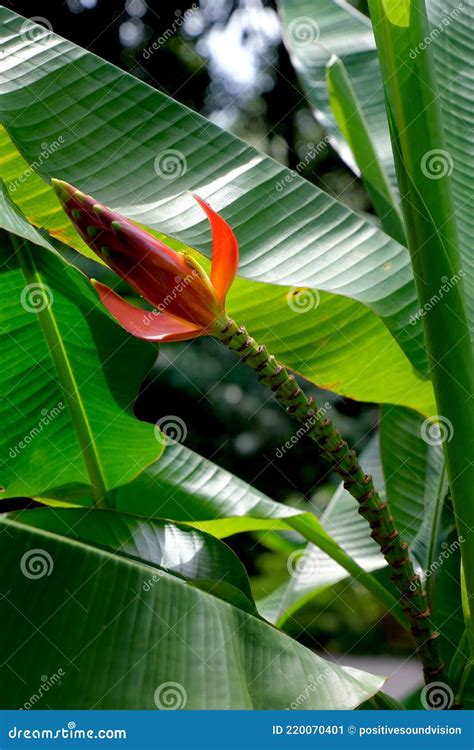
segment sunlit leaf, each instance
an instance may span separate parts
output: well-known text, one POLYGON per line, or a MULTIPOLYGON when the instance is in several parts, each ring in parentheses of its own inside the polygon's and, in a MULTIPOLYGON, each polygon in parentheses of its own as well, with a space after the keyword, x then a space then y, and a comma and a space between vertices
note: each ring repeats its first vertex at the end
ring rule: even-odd
POLYGON ((8 676, 0 681, 1 706, 12 708, 44 708, 37 698, 30 702, 43 678, 59 674, 61 683, 47 692, 47 706, 57 709, 160 709, 168 707, 194 709, 285 709, 305 691, 309 695, 299 709, 353 708, 381 689, 384 679, 327 662, 260 619, 157 568, 96 547, 25 526, 21 522, 3 519, 2 550, 3 557, 1 590, 7 592, 0 604, 6 650, 3 654, 3 668, 8 676), (319 679, 317 691, 307 689, 310 680, 319 679), (12 580, 11 570, 23 571, 12 580), (153 584, 154 569, 159 580, 153 584))

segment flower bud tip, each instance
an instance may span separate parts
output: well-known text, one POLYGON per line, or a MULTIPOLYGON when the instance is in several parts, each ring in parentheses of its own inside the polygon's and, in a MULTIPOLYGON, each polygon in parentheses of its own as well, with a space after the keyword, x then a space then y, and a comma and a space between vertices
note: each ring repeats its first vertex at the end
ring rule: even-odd
POLYGON ((52 178, 51 181, 52 186, 57 196, 61 203, 65 203, 71 195, 71 191, 67 183, 63 181, 52 178))

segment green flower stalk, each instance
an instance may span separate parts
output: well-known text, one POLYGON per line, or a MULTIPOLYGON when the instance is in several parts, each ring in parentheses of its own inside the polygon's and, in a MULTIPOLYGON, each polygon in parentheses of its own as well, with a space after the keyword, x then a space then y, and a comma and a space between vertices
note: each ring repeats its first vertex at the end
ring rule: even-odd
POLYGON ((302 425, 331 469, 343 480, 345 487, 359 504, 359 513, 368 521, 372 536, 391 569, 391 579, 397 588, 423 668, 426 682, 442 680, 444 670, 439 647, 439 634, 433 627, 425 590, 413 567, 406 542, 402 540, 386 502, 382 501, 370 475, 365 473, 358 460, 357 455, 311 398, 307 396, 294 378, 262 345, 258 345, 243 326, 238 326, 225 312, 225 298, 237 271, 238 259, 238 243, 228 223, 199 197, 194 196, 209 218, 213 239, 211 276, 207 275, 196 260, 185 253, 176 252, 142 229, 64 182, 53 180, 54 187, 64 209, 83 238, 96 254, 155 308, 151 314, 127 302, 105 285, 93 282, 105 307, 127 331, 138 337, 159 342, 189 339, 204 335, 213 336, 238 355, 243 363, 254 371, 259 381, 271 389, 278 401, 294 419, 302 425))

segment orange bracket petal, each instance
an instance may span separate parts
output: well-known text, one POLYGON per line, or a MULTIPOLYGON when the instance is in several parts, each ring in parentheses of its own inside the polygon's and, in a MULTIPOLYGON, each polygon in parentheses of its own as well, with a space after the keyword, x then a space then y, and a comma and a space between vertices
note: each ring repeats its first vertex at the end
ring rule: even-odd
POLYGON ((203 334, 203 329, 166 312, 150 311, 136 307, 126 301, 107 286, 95 280, 91 280, 100 297, 102 304, 124 329, 136 337, 147 340, 159 342, 168 342, 192 339, 203 334))
POLYGON ((229 225, 224 218, 214 211, 205 201, 195 194, 192 195, 205 212, 209 220, 212 233, 212 260, 211 281, 223 307, 226 295, 231 286, 236 274, 239 260, 239 252, 237 240, 234 233, 229 225))

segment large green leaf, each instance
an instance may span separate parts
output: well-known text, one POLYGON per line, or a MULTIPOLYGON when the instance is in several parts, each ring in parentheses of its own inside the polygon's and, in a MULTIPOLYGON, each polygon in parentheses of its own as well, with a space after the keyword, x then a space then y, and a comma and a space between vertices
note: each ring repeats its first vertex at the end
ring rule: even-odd
MULTIPOLYGON (((107 551, 115 555, 122 556, 148 564, 167 572, 222 599, 227 600, 246 611, 256 612, 248 577, 242 564, 232 550, 225 544, 209 534, 185 525, 180 525, 161 519, 147 519, 110 510, 63 508, 44 508, 9 514, 9 518, 22 524, 75 540, 107 551)), ((149 588, 159 581, 161 572, 150 580, 149 588)))
POLYGON ((452 531, 436 550, 436 554, 429 570, 431 575, 426 581, 426 585, 431 595, 433 611, 432 616, 435 626, 441 635, 440 641, 443 657, 447 665, 455 657, 457 650, 464 659, 466 667, 473 661, 469 659, 469 645, 462 642, 462 637, 466 629, 472 636, 472 630, 469 626, 469 617, 468 608, 463 612, 461 581, 461 558, 460 551, 461 545, 458 539, 456 531, 452 531))
POLYGON ((151 365, 155 355, 152 348, 128 336, 105 315, 86 278, 78 271, 64 262, 24 220, 0 193, 1 272, 2 290, 0 303, 3 364, 0 377, 3 395, 1 411, 2 430, 2 483, 5 497, 35 495, 66 487, 84 491, 98 502, 102 502, 107 490, 132 478, 160 454, 162 446, 154 437, 153 428, 135 419, 132 412, 133 403, 141 381, 151 365), (133 360, 134 368, 126 367, 133 360))
MULTIPOLYGON (((2 60, 7 78, 1 102, 3 119, 22 154, 42 172, 64 178, 136 220, 208 253, 210 235, 199 211, 183 191, 193 189, 208 197, 236 229, 242 252, 240 273, 247 278, 278 285, 280 291, 267 315, 289 321, 298 315, 287 304, 288 287, 310 287, 347 297, 346 317, 355 325, 338 338, 339 356, 333 359, 333 377, 345 392, 347 376, 339 377, 341 362, 355 363, 354 351, 363 356, 359 336, 362 327, 378 337, 381 354, 389 345, 390 335, 370 322, 379 315, 415 364, 424 367, 424 351, 419 323, 410 326, 410 316, 417 312, 414 288, 407 251, 372 225, 299 177, 293 175, 272 160, 172 100, 53 34, 30 45, 19 33, 23 20, 4 9, 2 15, 6 53, 2 60), (160 178, 154 168, 154 161, 169 154, 169 149, 179 150, 173 179, 160 178), (56 144, 56 148, 38 163, 41 144, 56 144), (359 345, 352 350, 352 339, 359 345)), ((50 189, 31 176, 20 183, 17 176, 25 172, 5 138, 2 142, 2 163, 15 198, 32 220, 51 228, 68 242, 76 242, 50 189)), ((401 356, 395 374, 390 376, 380 353, 361 380, 354 365, 351 373, 352 391, 356 396, 362 381, 371 383, 372 397, 384 402, 386 383, 396 383, 398 403, 426 403, 429 385, 418 381, 414 390, 409 363, 401 356)), ((308 333, 314 321, 300 314, 298 324, 308 333)), ((332 337, 337 338, 339 309, 336 304, 332 337)), ((300 362, 303 374, 312 363, 300 362)), ((282 327, 275 329, 277 335, 284 339, 282 327)))
POLYGON ((439 539, 432 540, 426 535, 439 533, 444 499, 447 491, 442 442, 436 437, 438 429, 434 423, 407 409, 382 407, 380 425, 381 452, 387 496, 389 500, 391 512, 395 516, 398 528, 403 537, 410 545, 420 564, 424 567, 428 566, 430 557, 429 546, 439 544, 439 539))
POLYGON ((442 428, 438 436, 436 424, 404 408, 382 408, 380 426, 381 451, 387 498, 401 535, 410 545, 410 552, 415 561, 416 568, 424 582, 432 612, 432 621, 441 634, 441 647, 446 664, 450 661, 464 629, 460 582, 460 543, 456 536, 454 517, 447 499, 448 489, 442 445, 442 438, 449 439, 449 433, 442 428))
POLYGON ((361 106, 344 65, 336 56, 332 56, 326 65, 326 76, 330 106, 339 128, 351 150, 360 171, 360 175, 367 189, 375 211, 381 221, 381 225, 390 236, 402 243, 406 241, 402 218, 383 166, 376 151, 370 131, 361 106))
MULTIPOLYGON (((474 506, 472 502, 474 479, 474 367, 463 285, 464 270, 462 266, 457 228, 457 208, 454 203, 451 188, 452 159, 446 145, 434 64, 427 40, 429 30, 424 0, 409 0, 399 3, 382 0, 368 0, 381 64, 391 137, 402 199, 402 206, 408 242, 414 270, 437 407, 442 423, 449 425, 450 439, 444 441, 447 471, 459 535, 466 539, 461 549, 468 593, 474 594, 474 506)), ((470 604, 474 615, 474 597, 470 596, 470 604)))
POLYGON ((464 648, 463 655, 466 657, 467 663, 462 679, 459 696, 461 705, 464 709, 473 710, 474 708, 474 671, 472 665, 472 658, 466 648, 464 648))
POLYGON ((341 59, 345 67, 367 123, 376 152, 392 184, 396 187, 396 177, 386 115, 383 88, 376 47, 370 20, 344 0, 277 0, 282 14, 285 40, 293 63, 302 80, 309 101, 313 108, 316 117, 328 131, 338 152, 354 171, 358 171, 355 158, 339 127, 331 108, 326 83, 326 66, 333 54, 341 59))
POLYGON ((411 368, 394 340, 384 335, 383 323, 361 306, 355 307, 349 299, 319 291, 316 304, 312 291, 306 289, 295 295, 296 304, 307 305, 307 312, 288 317, 287 299, 288 292, 269 284, 264 285, 237 279, 229 295, 228 306, 230 314, 238 321, 242 320, 255 339, 263 342, 272 353, 289 367, 323 387, 357 400, 372 402, 397 403, 409 406, 427 415, 432 415, 434 408, 431 383, 427 380, 421 381, 417 372, 411 368), (386 377, 383 373, 392 373, 386 377))
MULTIPOLYGON (((376 48, 369 19, 343 0, 279 0, 285 29, 293 20, 292 33, 285 36, 294 65, 303 81, 308 98, 315 110, 315 114, 334 139, 334 145, 350 167, 355 168, 354 156, 346 139, 342 134, 331 111, 327 89, 324 83, 324 67, 333 53, 340 56, 347 70, 380 158, 386 171, 395 186, 396 179, 385 108, 383 89, 376 48), (303 32, 306 25, 309 35, 299 37, 297 31, 303 32), (316 34, 311 44, 311 27, 316 34)), ((471 252, 474 157, 470 135, 474 122, 474 115, 468 70, 474 59, 470 36, 474 26, 474 10, 471 3, 459 3, 454 0, 425 0, 432 31, 427 44, 410 50, 411 60, 433 49, 448 155, 433 154, 432 167, 435 178, 443 168, 449 169, 456 206, 456 213, 461 253, 465 272, 466 301, 471 333, 474 338, 474 263, 471 252)))
POLYGON ((474 63, 474 51, 472 41, 474 25, 474 7, 471 2, 460 3, 455 0, 427 0, 427 6, 432 28, 439 32, 432 35, 432 45, 434 53, 447 150, 450 158, 451 182, 456 208, 456 216, 463 267, 466 273, 465 279, 466 303, 470 326, 471 336, 474 342, 474 257, 472 251, 472 240, 474 225, 474 154, 471 135, 474 124, 474 110, 471 87, 470 72, 474 63))
POLYGON ((308 698, 298 707, 308 709, 353 708, 375 693, 383 685, 383 679, 325 661, 255 616, 185 583, 173 574, 163 573, 156 584, 145 590, 153 571, 152 566, 92 546, 28 527, 16 521, 1 519, 3 548, 1 616, 4 630, 2 661, 5 675, 0 682, 0 700, 4 708, 44 707, 38 695, 39 685, 57 675, 45 701, 51 708, 151 709, 155 708, 220 709, 286 709, 303 694, 308 698), (317 691, 307 688, 316 679, 317 691))

